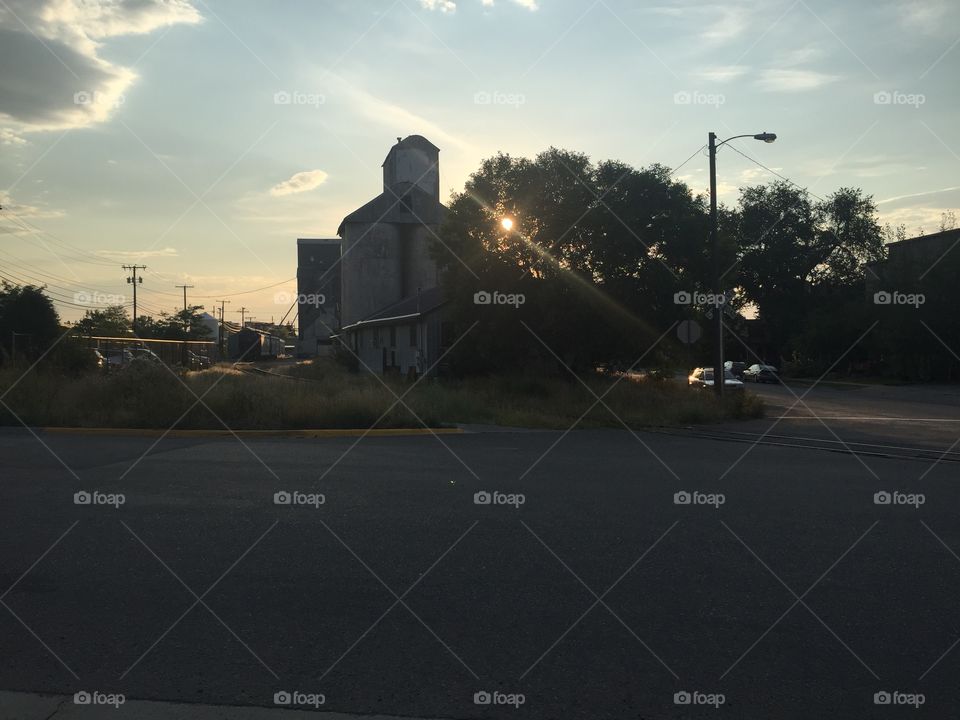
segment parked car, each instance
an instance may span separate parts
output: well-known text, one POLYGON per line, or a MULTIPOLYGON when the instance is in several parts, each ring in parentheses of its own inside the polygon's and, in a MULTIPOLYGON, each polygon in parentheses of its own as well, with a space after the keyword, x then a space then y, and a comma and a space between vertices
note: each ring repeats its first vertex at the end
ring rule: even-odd
POLYGON ((726 361, 724 364, 725 369, 730 371, 737 379, 743 380, 744 371, 747 367, 746 363, 734 361, 726 361))
POLYGON ((103 354, 98 350, 94 348, 89 349, 93 359, 93 362, 97 368, 101 370, 106 367, 106 360, 103 354))
POLYGON ((754 364, 744 371, 743 381, 748 381, 760 383, 762 382, 779 383, 778 370, 773 366, 761 364, 754 364))
MULTIPOLYGON (((714 372, 712 368, 696 368, 688 377, 688 386, 701 389, 713 388, 714 384, 714 372)), ((743 383, 735 377, 731 371, 725 369, 724 376, 724 387, 726 390, 739 391, 743 391, 743 383)))
POLYGON ((132 352, 134 358, 148 361, 157 364, 163 364, 161 358, 148 348, 144 347, 134 348, 132 352))
POLYGON ((209 357, 200 355, 192 351, 188 351, 188 357, 190 369, 197 370, 207 369, 207 368, 211 367, 212 363, 209 357))
POLYGON ((133 359, 133 353, 127 348, 115 348, 105 350, 104 353, 108 369, 116 369, 128 365, 133 359))

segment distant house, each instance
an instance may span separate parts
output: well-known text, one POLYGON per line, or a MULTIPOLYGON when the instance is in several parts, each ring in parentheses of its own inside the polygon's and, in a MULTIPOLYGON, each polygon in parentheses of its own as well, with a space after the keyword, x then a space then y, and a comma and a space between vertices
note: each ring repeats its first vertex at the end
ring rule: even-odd
POLYGON ((340 262, 341 304, 341 323, 340 342, 355 353, 368 368, 379 373, 391 371, 422 373, 437 361, 443 341, 438 313, 442 303, 438 286, 438 270, 429 250, 447 210, 439 201, 439 149, 422 136, 414 135, 399 140, 389 151, 383 164, 383 192, 344 218, 338 230, 342 240, 342 254, 340 262))
POLYGON ((298 336, 297 354, 310 356, 327 353, 331 345, 331 338, 339 328, 341 240, 337 238, 331 239, 302 238, 297 240, 298 336))

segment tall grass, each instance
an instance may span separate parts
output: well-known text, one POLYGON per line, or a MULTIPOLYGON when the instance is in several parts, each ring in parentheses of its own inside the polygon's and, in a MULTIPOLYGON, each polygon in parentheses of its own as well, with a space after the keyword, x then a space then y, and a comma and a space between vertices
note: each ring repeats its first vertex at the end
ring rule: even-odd
MULTIPOLYGON (((146 362, 136 362, 124 370, 107 375, 99 373, 70 377, 48 370, 33 370, 23 376, 4 400, 13 413, 0 406, 0 424, 20 424, 17 418, 32 426, 153 428, 242 429, 381 428, 421 427, 423 422, 433 427, 461 423, 565 429, 582 417, 579 427, 621 427, 620 419, 632 427, 702 423, 762 415, 762 403, 752 394, 718 403, 711 395, 663 381, 623 379, 607 394, 613 378, 590 377, 583 381, 603 402, 597 404, 595 396, 576 380, 510 377, 439 380, 424 379, 414 387, 406 380, 351 373, 328 359, 288 366, 277 366, 263 374, 250 374, 225 366, 179 375, 146 362)), ((0 394, 20 378, 20 370, 0 369, 0 394)))

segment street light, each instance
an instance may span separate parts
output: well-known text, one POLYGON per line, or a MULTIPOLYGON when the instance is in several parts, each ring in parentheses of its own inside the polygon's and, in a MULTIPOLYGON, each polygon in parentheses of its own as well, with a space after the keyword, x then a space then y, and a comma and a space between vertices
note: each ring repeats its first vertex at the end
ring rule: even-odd
POLYGON ((768 143, 773 143, 777 138, 776 134, 764 132, 756 134, 747 134, 734 136, 718 143, 716 133, 708 132, 710 188, 710 247, 713 265, 713 291, 715 302, 713 310, 715 323, 715 340, 713 370, 714 390, 718 398, 723 396, 725 382, 723 344, 723 313, 719 299, 722 293, 718 244, 717 194, 716 185, 716 151, 723 145, 735 139, 748 137, 768 143))

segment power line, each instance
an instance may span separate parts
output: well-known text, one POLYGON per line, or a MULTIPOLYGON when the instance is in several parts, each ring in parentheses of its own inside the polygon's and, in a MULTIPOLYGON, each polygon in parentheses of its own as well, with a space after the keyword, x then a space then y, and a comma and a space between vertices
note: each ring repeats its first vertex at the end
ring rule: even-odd
POLYGON ((824 203, 825 199, 806 188, 796 183, 789 178, 778 173, 740 150, 732 144, 727 144, 728 147, 773 175, 783 180, 789 184, 811 195, 824 203))

